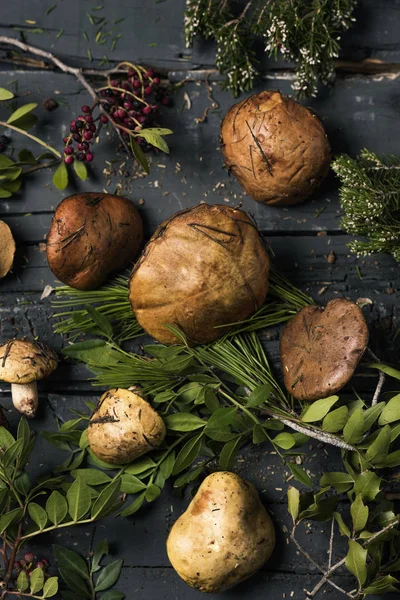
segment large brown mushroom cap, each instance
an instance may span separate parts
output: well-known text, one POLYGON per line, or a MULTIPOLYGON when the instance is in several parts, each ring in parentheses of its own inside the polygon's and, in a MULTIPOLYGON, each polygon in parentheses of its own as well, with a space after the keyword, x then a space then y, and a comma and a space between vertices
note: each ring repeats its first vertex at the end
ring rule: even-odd
POLYGON ((50 268, 58 279, 69 286, 83 290, 95 289, 101 285, 111 273, 120 270, 133 262, 137 255, 143 240, 143 226, 141 218, 135 206, 127 199, 113 195, 101 193, 80 193, 66 198, 59 204, 54 215, 47 241, 47 257, 50 268))
POLYGON ((11 269, 13 264, 16 247, 14 239, 11 231, 8 225, 4 222, 0 220, 0 278, 4 277, 8 274, 11 269))
POLYGON ((303 401, 313 401, 327 397, 339 391, 351 378, 368 344, 368 328, 361 310, 356 304, 345 299, 338 299, 331 300, 325 307, 313 306, 305 307, 287 323, 281 337, 280 347, 281 359, 285 385, 288 391, 296 398, 303 401))
POLYGON ((222 326, 247 318, 263 304, 268 291, 269 257, 255 226, 247 214, 243 211, 220 205, 201 204, 190 209, 177 213, 161 225, 152 237, 135 267, 130 282, 130 301, 138 321, 145 330, 160 342, 170 344, 178 341, 171 331, 166 328, 166 324, 179 326, 192 344, 210 342, 224 334, 230 328, 222 326))
POLYGON ((152 450, 162 442, 166 433, 166 429, 163 420, 147 401, 137 394, 128 390, 119 388, 110 390, 102 395, 88 425, 88 437, 89 445, 94 454, 102 460, 112 464, 127 463, 152 450))
POLYGON ((43 344, 32 341, 21 339, 15 339, 6 342, 0 346, 0 380, 13 384, 28 384, 47 377, 57 368, 58 360, 56 355, 53 350, 43 344))
POLYGON ((277 91, 266 91, 253 95, 230 108, 221 125, 221 143, 226 165, 238 180, 249 195, 257 201, 273 205, 286 205, 297 204, 311 195, 328 172, 331 156, 330 148, 324 128, 316 115, 304 106, 277 91))

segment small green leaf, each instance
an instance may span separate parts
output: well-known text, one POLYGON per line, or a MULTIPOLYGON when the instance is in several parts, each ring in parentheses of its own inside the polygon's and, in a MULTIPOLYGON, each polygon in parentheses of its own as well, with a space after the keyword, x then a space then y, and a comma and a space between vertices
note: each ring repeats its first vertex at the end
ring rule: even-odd
POLYGON ((150 503, 151 502, 157 499, 161 494, 161 490, 157 485, 153 484, 150 484, 145 493, 145 497, 146 501, 150 503))
POLYGON ((358 494, 355 499, 350 508, 353 524, 353 530, 356 532, 360 531, 364 529, 366 525, 368 520, 369 512, 368 506, 365 506, 362 499, 362 495, 358 494))
POLYGON ((202 434, 190 438, 181 449, 177 456, 174 466, 173 470, 173 474, 176 475, 191 465, 195 459, 199 456, 202 444, 202 434))
POLYGON ((29 589, 29 584, 26 573, 25 571, 20 571, 20 572, 17 579, 16 586, 17 584, 17 589, 23 592, 29 589))
POLYGON ((167 479, 172 475, 170 474, 172 474, 176 456, 175 451, 172 451, 166 456, 160 464, 160 471, 166 480, 167 479))
POLYGON ((347 491, 353 486, 354 482, 353 478, 349 474, 340 472, 325 472, 320 481, 321 487, 333 486, 339 494, 347 491))
POLYGON ((66 516, 68 512, 68 507, 67 502, 63 495, 58 491, 54 490, 47 500, 46 505, 46 511, 49 518, 51 522, 55 525, 61 523, 66 516))
POLYGON ((257 445, 261 443, 262 443, 268 439, 264 429, 260 424, 255 424, 253 428, 253 432, 252 439, 253 444, 257 445))
POLYGON ((290 470, 294 478, 301 483, 309 487, 312 487, 312 482, 309 476, 303 468, 294 463, 287 463, 287 466, 290 470))
POLYGON ((293 487, 289 487, 287 494, 288 500, 288 509, 291 516, 292 516, 293 522, 296 522, 297 518, 299 514, 300 498, 300 493, 298 489, 293 487))
POLYGON ((376 438, 372 443, 367 450, 366 454, 367 460, 376 463, 383 461, 387 456, 390 444, 391 436, 391 430, 389 425, 385 425, 376 438))
POLYGON ((400 466, 400 450, 398 450, 388 454, 382 463, 382 466, 385 467, 392 468, 400 466))
POLYGON ((218 408, 210 417, 207 423, 206 430, 211 429, 218 429, 223 428, 232 424, 238 409, 235 407, 230 407, 228 408, 218 408))
POLYGON ((399 588, 395 587, 399 582, 399 580, 390 575, 388 575, 375 579, 364 591, 365 595, 369 595, 374 594, 381 596, 393 592, 398 594, 399 588))
POLYGON ((135 476, 130 474, 123 474, 121 477, 121 487, 120 489, 121 493, 134 494, 146 489, 146 485, 139 479, 135 476))
POLYGON ((0 101, 4 101, 12 99, 14 96, 14 94, 10 91, 4 88, 0 87, 0 101))
POLYGON ((38 106, 37 103, 29 103, 20 107, 11 114, 7 121, 8 124, 14 123, 20 119, 24 116, 32 111, 38 106))
MULTIPOLYGON (((30 150, 26 149, 22 149, 18 154, 18 161, 21 163, 32 165, 36 165, 37 161, 33 154, 30 150)), ((53 155, 50 156, 54 159, 53 155)))
POLYGON ((341 535, 350 538, 350 531, 348 527, 345 523, 340 513, 334 511, 333 515, 338 525, 339 529, 341 535))
POLYGON ((332 397, 325 398, 312 403, 301 418, 302 422, 311 423, 316 422, 322 420, 332 407, 340 398, 337 396, 330 396, 332 397))
POLYGON ((384 407, 381 414, 378 422, 380 426, 382 426, 400 420, 400 394, 398 394, 391 398, 384 407))
POLYGON ((242 440, 242 436, 238 436, 237 438, 232 440, 228 442, 224 445, 220 454, 219 461, 219 467, 223 470, 228 470, 231 466, 234 460, 238 449, 242 440))
POLYGON ((94 486, 106 484, 110 483, 112 480, 110 476, 100 470, 88 468, 72 470, 71 473, 74 478, 80 477, 83 482, 90 486, 94 486))
POLYGON ((287 432, 284 432, 279 434, 272 440, 274 444, 275 444, 281 448, 287 450, 291 448, 296 444, 296 440, 293 435, 287 432))
POLYGON ((73 521, 77 522, 84 517, 90 508, 91 504, 91 495, 87 486, 79 476, 72 484, 67 493, 68 511, 73 521))
POLYGON ((391 377, 396 378, 394 379, 400 380, 400 370, 398 370, 390 366, 381 363, 377 364, 370 364, 369 367, 370 368, 378 369, 391 377))
POLYGON ((58 577, 49 577, 51 578, 47 579, 44 585, 43 590, 43 598, 48 598, 52 597, 56 595, 58 591, 58 577))
POLYGON ((355 477, 354 493, 361 494, 363 499, 367 501, 373 501, 376 497, 380 491, 381 478, 377 476, 374 472, 370 471, 364 471, 355 477))
POLYGON ((87 168, 85 164, 81 161, 77 160, 74 160, 73 164, 76 175, 83 181, 87 180, 88 175, 87 168))
POLYGON ((155 128, 147 128, 141 130, 138 133, 139 136, 144 138, 147 142, 157 148, 166 153, 169 153, 169 148, 167 144, 161 135, 168 135, 172 133, 172 131, 167 129, 155 128))
POLYGON ((168 415, 164 420, 166 426, 168 430, 174 431, 189 432, 203 427, 207 424, 202 419, 191 413, 182 412, 177 414, 168 415))
POLYGON ((106 590, 113 586, 117 581, 120 575, 123 563, 123 559, 120 560, 116 560, 109 564, 101 570, 96 583, 95 591, 97 592, 106 590))
POLYGON ((101 313, 100 311, 86 303, 85 308, 89 316, 101 331, 107 338, 111 338, 113 335, 113 328, 111 323, 106 316, 101 313))
POLYGON ((116 590, 110 590, 101 596, 100 600, 122 600, 126 597, 123 593, 116 590))
POLYGON ((53 178, 52 180, 54 185, 60 190, 64 190, 67 187, 68 183, 68 171, 66 165, 64 161, 61 161, 59 165, 54 173, 53 178))
POLYGON ((97 519, 108 514, 113 508, 117 504, 118 497, 120 490, 121 481, 119 479, 115 479, 105 488, 102 491, 96 500, 92 508, 91 515, 91 519, 97 519))
POLYGON ((150 172, 150 169, 149 164, 145 155, 143 151, 137 142, 135 141, 133 136, 130 136, 130 144, 132 152, 137 161, 142 167, 147 174, 151 173, 150 172))
POLYGON ((40 530, 43 530, 46 526, 48 519, 46 511, 39 505, 37 503, 31 502, 28 506, 28 511, 29 515, 33 521, 37 524, 40 530))
POLYGON ((13 436, 11 434, 5 427, 1 426, 0 427, 0 449, 5 452, 8 448, 14 444, 15 440, 13 436))
POLYGON ((17 508, 3 515, 0 519, 0 533, 2 533, 9 527, 11 523, 18 522, 22 519, 23 515, 23 511, 21 508, 17 508))
POLYGON ((362 438, 364 431, 364 419, 363 410, 360 408, 356 408, 349 418, 348 421, 343 430, 343 434, 344 440, 348 443, 354 444, 359 442, 362 438))
POLYGON ((44 583, 44 573, 43 569, 39 568, 37 568, 33 570, 33 571, 30 575, 30 593, 35 594, 42 590, 44 583))
POLYGON ((87 580, 89 578, 89 574, 88 567, 84 559, 77 553, 64 547, 54 544, 52 545, 53 551, 57 564, 60 569, 68 570, 77 575, 87 580))
POLYGON ((1 186, 0 187, 0 198, 8 198, 12 196, 12 193, 9 191, 5 189, 1 186))
POLYGON ((385 406, 385 402, 381 402, 364 410, 364 432, 368 431, 376 421, 380 415, 382 411, 385 406))
POLYGON ((349 548, 348 553, 346 557, 346 566, 349 571, 355 576, 361 586, 364 584, 367 578, 367 551, 361 545, 354 541, 349 540, 349 548))
POLYGON ((195 480, 199 477, 203 471, 203 465, 201 465, 191 470, 184 473, 174 481, 173 487, 178 488, 190 483, 195 480))
POLYGON ((106 538, 98 543, 95 549, 93 554, 91 572, 97 572, 100 568, 100 562, 104 556, 108 556, 109 552, 109 546, 106 538))
POLYGON ((121 516, 124 517, 130 516, 138 511, 141 507, 142 506, 145 499, 145 492, 142 492, 134 501, 134 502, 121 512, 121 516))
MULTIPOLYGON (((59 567, 59 572, 62 578, 66 584, 75 594, 73 597, 76 600, 76 595, 77 593, 79 600, 83 598, 88 600, 92 600, 93 596, 89 591, 88 587, 84 580, 77 573, 72 570, 67 568, 63 568, 59 567)), ((63 592, 64 597, 66 592, 63 592)))
POLYGON ((124 472, 129 474, 136 475, 143 473, 151 468, 156 467, 156 463, 149 457, 144 457, 146 458, 141 458, 135 461, 126 468, 124 472))
POLYGON ((265 402, 267 402, 272 391, 272 387, 268 384, 264 384, 257 387, 250 395, 247 400, 247 406, 252 408, 259 406, 265 402))
POLYGON ((0 462, 5 468, 10 467, 10 465, 19 459, 22 453, 24 446, 24 442, 22 439, 18 439, 18 440, 8 447, 8 448, 0 458, 0 462))
POLYGON ((336 433, 342 430, 346 424, 348 419, 348 406, 342 406, 328 413, 324 418, 322 424, 322 430, 331 433, 336 433))

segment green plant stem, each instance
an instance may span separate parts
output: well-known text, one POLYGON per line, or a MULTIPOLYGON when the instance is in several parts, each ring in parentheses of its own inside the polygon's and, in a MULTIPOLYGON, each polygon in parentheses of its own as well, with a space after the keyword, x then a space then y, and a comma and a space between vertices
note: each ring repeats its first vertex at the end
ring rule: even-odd
POLYGON ((56 150, 47 144, 39 138, 31 134, 26 131, 6 122, 0 121, 0 126, 11 129, 31 139, 45 148, 54 154, 57 158, 61 159, 61 153, 56 150))
POLYGON ((56 525, 51 526, 43 529, 32 532, 32 533, 21 536, 20 541, 24 541, 31 538, 41 534, 56 530, 61 528, 70 527, 74 525, 79 525, 92 523, 95 519, 90 518, 78 521, 70 521, 56 525))

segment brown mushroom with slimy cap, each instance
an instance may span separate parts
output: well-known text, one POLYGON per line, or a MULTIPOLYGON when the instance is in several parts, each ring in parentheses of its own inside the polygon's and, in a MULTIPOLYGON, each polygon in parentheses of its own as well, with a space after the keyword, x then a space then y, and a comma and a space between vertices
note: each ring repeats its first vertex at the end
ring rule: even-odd
POLYGON ((357 304, 342 298, 329 301, 326 307, 314 306, 307 306, 288 322, 282 334, 280 344, 280 352, 285 385, 288 391, 298 400, 310 402, 327 397, 337 392, 351 379, 357 366, 367 347, 369 334, 364 316, 357 304))
POLYGON ((4 222, 0 220, 0 278, 4 277, 8 274, 12 267, 14 259, 16 247, 14 239, 11 230, 8 225, 4 222))
POLYGON ((159 414, 152 408, 150 404, 139 395, 133 391, 120 388, 110 390, 102 395, 88 425, 88 440, 91 451, 100 459, 110 464, 122 464, 127 463, 143 455, 157 447, 164 439, 166 432, 165 424, 159 414))
POLYGON ((96 289, 113 273, 125 268, 135 260, 143 240, 143 224, 139 213, 131 201, 119 196, 101 193, 80 193, 65 198, 56 209, 48 236, 46 250, 49 267, 58 279, 71 287, 82 290, 96 289))
POLYGON ((0 348, 0 380, 11 383, 11 394, 14 407, 22 414, 29 418, 35 417, 38 407, 38 394, 36 381, 46 378, 57 368, 58 362, 57 356, 52 349, 38 342, 21 339, 15 339, 5 342, 0 348))

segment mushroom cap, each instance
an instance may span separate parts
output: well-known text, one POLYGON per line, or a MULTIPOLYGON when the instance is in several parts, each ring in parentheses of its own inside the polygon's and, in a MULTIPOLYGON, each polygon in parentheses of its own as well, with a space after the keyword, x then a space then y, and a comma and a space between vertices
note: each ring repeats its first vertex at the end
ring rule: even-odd
POLYGON ((120 388, 110 390, 102 395, 88 425, 88 439, 90 448, 98 458, 112 464, 127 463, 152 450, 162 442, 166 433, 165 425, 161 417, 146 400, 132 391, 120 388))
POLYGON ((269 90, 253 95, 231 107, 221 124, 221 143, 226 165, 241 184, 247 193, 256 201, 273 205, 290 205, 299 203, 311 195, 328 172, 331 158, 330 146, 324 129, 319 119, 312 111, 276 90, 269 90))
POLYGON ((285 385, 290 394, 301 401, 313 401, 327 397, 339 391, 352 377, 359 361, 367 347, 369 334, 367 325, 362 312, 357 304, 345 299, 340 298, 329 301, 326 307, 314 306, 307 306, 288 322, 282 334, 280 344, 280 352, 285 385))
POLYGON ((54 351, 48 347, 40 343, 22 339, 14 339, 6 342, 0 346, 0 380, 14 384, 27 384, 47 377, 53 371, 57 368, 58 360, 54 351))
POLYGON ((93 192, 76 194, 65 198, 56 209, 48 235, 46 251, 50 269, 59 280, 72 287, 83 290, 97 289, 110 274, 128 266, 136 258, 143 240, 143 224, 139 213, 130 200, 114 195, 93 192))
POLYGON ((12 267, 16 248, 15 242, 10 228, 4 221, 0 221, 0 279, 6 276, 12 267))

